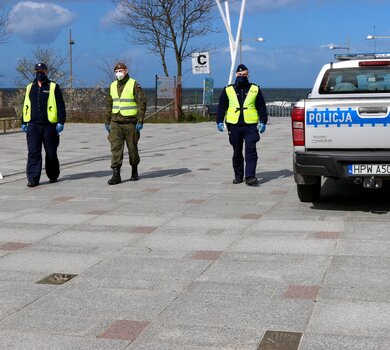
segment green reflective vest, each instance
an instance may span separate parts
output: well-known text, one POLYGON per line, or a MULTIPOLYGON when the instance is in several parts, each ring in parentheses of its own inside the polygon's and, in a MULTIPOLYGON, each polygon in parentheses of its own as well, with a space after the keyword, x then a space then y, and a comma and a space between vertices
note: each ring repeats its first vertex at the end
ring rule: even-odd
MULTIPOLYGON (((258 85, 252 84, 245 99, 243 106, 243 110, 244 122, 247 124, 256 124, 259 122, 259 118, 258 113, 256 109, 255 102, 259 89, 258 85)), ((226 113, 226 123, 237 124, 239 119, 241 109, 239 103, 234 87, 231 85, 226 88, 226 92, 229 100, 229 107, 226 113)))
MULTIPOLYGON (((47 114, 49 122, 54 123, 58 123, 57 108, 55 93, 56 83, 52 82, 50 82, 49 97, 48 96, 47 106, 47 114)), ((27 123, 31 121, 31 103, 29 95, 32 87, 33 83, 30 83, 26 88, 26 93, 24 101, 23 110, 23 121, 27 123)))
POLYGON ((112 107, 112 113, 114 114, 119 113, 123 116, 136 116, 138 108, 134 96, 134 92, 135 80, 130 77, 125 85, 121 95, 119 98, 118 91, 118 81, 116 80, 111 84, 110 89, 110 94, 112 98, 113 102, 112 107))

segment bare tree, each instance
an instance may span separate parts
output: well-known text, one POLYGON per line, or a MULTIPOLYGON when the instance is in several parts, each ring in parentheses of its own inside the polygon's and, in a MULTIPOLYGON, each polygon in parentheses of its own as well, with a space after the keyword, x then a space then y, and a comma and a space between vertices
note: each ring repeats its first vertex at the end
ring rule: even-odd
POLYGON ((182 70, 182 64, 184 60, 190 56, 192 52, 200 50, 193 44, 193 39, 198 38, 205 35, 211 31, 212 16, 212 11, 215 4, 215 0, 112 0, 116 5, 118 10, 118 14, 114 19, 117 23, 130 28, 129 37, 138 44, 144 45, 153 53, 159 56, 165 75, 169 76, 166 58, 168 48, 174 51, 176 62, 177 86, 177 101, 181 110, 182 70))
POLYGON ((14 79, 15 86, 22 87, 26 86, 30 82, 35 78, 35 74, 34 69, 36 63, 42 62, 46 64, 48 68, 48 78, 62 85, 65 83, 65 72, 61 69, 66 61, 64 57, 59 56, 53 49, 45 49, 38 47, 32 52, 32 58, 28 58, 24 57, 18 60, 18 64, 16 69, 18 73, 18 77, 14 79))
POLYGON ((6 42, 7 37, 9 33, 8 23, 9 17, 9 13, 1 7, 3 6, 1 4, 0 6, 0 44, 2 44, 6 42))
POLYGON ((101 61, 97 63, 98 68, 104 73, 104 77, 101 82, 103 84, 108 86, 115 79, 114 69, 114 65, 118 62, 122 62, 126 64, 129 70, 130 69, 131 71, 131 58, 127 57, 123 57, 115 58, 116 57, 108 58, 104 57, 99 60, 101 61))

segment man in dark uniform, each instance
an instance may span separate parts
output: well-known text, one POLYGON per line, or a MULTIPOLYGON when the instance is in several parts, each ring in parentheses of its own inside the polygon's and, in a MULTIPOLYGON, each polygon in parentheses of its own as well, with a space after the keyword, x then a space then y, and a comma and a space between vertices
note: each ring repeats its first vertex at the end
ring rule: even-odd
POLYGON ((112 155, 111 166, 113 170, 112 178, 108 180, 108 185, 115 185, 121 183, 121 179, 120 170, 123 162, 124 144, 126 142, 129 155, 129 160, 132 170, 130 181, 136 181, 139 179, 138 172, 138 166, 140 159, 138 149, 138 144, 146 110, 146 100, 145 95, 140 85, 133 79, 129 77, 127 68, 124 63, 118 62, 113 69, 117 78, 110 86, 110 91, 107 102, 105 129, 109 132, 108 139, 111 145, 111 151, 112 155))
POLYGON ((245 177, 245 183, 250 186, 257 186, 256 169, 258 157, 257 153, 256 144, 260 139, 260 134, 265 131, 268 118, 266 106, 262 93, 258 85, 248 82, 249 71, 245 65, 241 64, 237 66, 236 75, 236 80, 234 84, 226 86, 220 96, 217 114, 217 129, 223 133, 225 120, 229 136, 229 141, 233 148, 233 156, 232 160, 235 177, 232 184, 237 184, 242 183, 245 177), (245 141, 245 173, 244 166, 243 147, 245 141))
POLYGON ((63 131, 66 118, 66 111, 62 93, 59 86, 48 79, 47 74, 48 70, 46 64, 38 62, 35 66, 36 79, 26 87, 26 91, 22 114, 22 129, 27 135, 28 157, 26 170, 28 183, 27 187, 34 187, 39 185, 42 167, 42 143, 45 150, 45 167, 46 173, 51 183, 57 182, 60 172, 60 166, 57 154, 60 139, 59 134, 63 131))

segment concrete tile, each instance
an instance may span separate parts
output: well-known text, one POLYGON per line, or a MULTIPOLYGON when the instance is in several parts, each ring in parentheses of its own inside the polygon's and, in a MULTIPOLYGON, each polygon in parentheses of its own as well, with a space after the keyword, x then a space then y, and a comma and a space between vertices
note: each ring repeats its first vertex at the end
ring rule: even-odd
POLYGON ((128 345, 128 341, 97 339, 90 337, 66 336, 59 334, 54 335, 50 333, 44 332, 35 334, 23 332, 9 331, 0 331, 0 348, 3 350, 21 350, 25 349, 54 350, 123 350, 128 345))
POLYGON ((339 286, 360 286, 365 287, 373 285, 377 288, 390 288, 390 280, 388 277, 390 269, 390 259, 380 257, 334 256, 325 277, 324 283, 328 285, 339 286))
POLYGON ((81 318, 70 316, 66 316, 62 315, 57 312, 51 313, 42 313, 42 311, 27 311, 25 308, 0 321, 0 331, 14 331, 20 333, 48 333, 53 334, 83 337, 87 334, 90 328, 95 327, 99 320, 95 317, 88 318, 86 317, 81 318))
POLYGON ((326 271, 331 259, 330 257, 315 255, 294 255, 272 254, 240 253, 233 253, 225 252, 222 256, 199 277, 196 281, 211 282, 234 283, 244 283, 256 281, 268 281, 286 284, 313 285, 319 285, 323 280, 326 271))
POLYGON ((40 285, 32 285, 29 283, 1 282, 0 287, 0 310, 4 311, 7 310, 19 310, 38 299, 47 294, 51 292, 51 288, 46 288, 40 285))
POLYGON ((0 270, 19 271, 44 272, 53 273, 53 272, 62 273, 78 273, 98 263, 101 259, 95 257, 95 256, 87 254, 67 254, 43 252, 18 251, 11 254, 4 256, 0 259, 0 270))
POLYGON ((390 338, 376 337, 368 337, 353 335, 338 335, 326 334, 304 333, 299 349, 302 350, 314 350, 312 349, 321 350, 360 350, 364 349, 377 350, 386 350, 390 348, 390 338))
POLYGON ((320 239, 338 239, 340 236, 340 232, 334 232, 324 231, 320 231, 315 234, 315 238, 320 239))
POLYGON ((22 243, 11 242, 1 245, 0 246, 0 250, 9 251, 14 251, 22 249, 30 245, 30 243, 22 243))
POLYGON ((27 307, 29 311, 44 314, 58 314, 66 317, 89 318, 97 318, 126 319, 130 315, 136 320, 149 320, 157 316, 176 296, 175 292, 167 291, 134 290, 125 289, 103 288, 90 288, 78 289, 77 284, 72 284, 66 288, 56 289, 54 293, 49 294, 27 307))
POLYGON ((209 266, 209 261, 186 259, 181 259, 161 258, 157 256, 156 258, 139 256, 122 256, 120 255, 108 261, 105 261, 91 268, 88 272, 91 276, 108 275, 112 277, 120 276, 132 280, 142 279, 143 280, 172 280, 191 281, 200 275, 209 266))
POLYGON ((131 342, 135 340, 145 329, 149 324, 150 322, 141 321, 123 320, 117 320, 105 331, 103 333, 99 334, 97 338, 113 339, 122 340, 127 340, 131 342))
POLYGON ((197 251, 192 257, 192 259, 201 260, 217 260, 219 257, 223 252, 224 251, 204 251, 200 250, 202 251, 197 251))
POLYGON ((155 226, 139 226, 132 229, 131 230, 132 233, 143 233, 147 234, 151 233, 157 229, 159 227, 155 226))
POLYGON ((306 326, 312 311, 313 302, 304 300, 275 300, 257 296, 244 296, 209 294, 187 293, 181 295, 177 298, 161 313, 160 318, 162 322, 173 325, 184 324, 202 326, 223 327, 232 327, 256 329, 263 328, 270 324, 277 329, 303 330, 306 326))
POLYGON ((282 254, 305 254, 330 255, 334 252, 336 245, 333 241, 327 240, 304 239, 290 238, 286 237, 282 240, 278 237, 258 237, 250 236, 240 240, 229 248, 231 251, 252 252, 258 252, 282 254))
POLYGON ((319 286, 289 286, 283 296, 286 298, 299 299, 303 299, 316 300, 317 298, 318 293, 319 289, 319 286))
POLYGON ((337 245, 336 251, 335 255, 351 256, 384 257, 390 258, 390 241, 361 240, 340 240, 337 245))
POLYGON ((164 324, 160 322, 159 323, 150 325, 137 339, 129 349, 163 349, 168 350, 173 349, 177 350, 182 349, 211 349, 240 349, 245 350, 256 349, 256 345, 261 337, 262 329, 246 329, 230 327, 217 327, 190 325, 184 324, 180 325, 164 324))
POLYGON ((390 305, 386 303, 348 302, 330 301, 320 300, 315 305, 307 330, 307 332, 312 333, 340 335, 349 335, 376 337, 386 337, 390 328, 390 305))
POLYGON ((348 301, 352 302, 357 301, 365 302, 388 303, 390 296, 389 289, 385 287, 379 287, 372 285, 350 286, 338 285, 340 286, 324 285, 320 288, 318 299, 329 299, 335 301, 348 301))

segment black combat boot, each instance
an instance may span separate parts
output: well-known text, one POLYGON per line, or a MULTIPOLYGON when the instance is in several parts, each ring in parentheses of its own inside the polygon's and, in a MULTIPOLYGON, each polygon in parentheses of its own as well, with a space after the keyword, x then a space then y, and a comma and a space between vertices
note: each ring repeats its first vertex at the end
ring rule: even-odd
POLYGON ((132 166, 132 172, 131 176, 130 181, 138 181, 139 178, 138 174, 138 170, 137 166, 132 166))
POLYGON ((120 168, 113 168, 113 173, 112 178, 108 180, 108 184, 111 185, 115 185, 121 183, 120 168))

